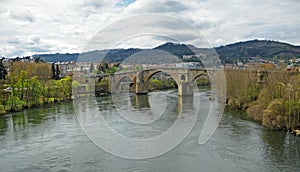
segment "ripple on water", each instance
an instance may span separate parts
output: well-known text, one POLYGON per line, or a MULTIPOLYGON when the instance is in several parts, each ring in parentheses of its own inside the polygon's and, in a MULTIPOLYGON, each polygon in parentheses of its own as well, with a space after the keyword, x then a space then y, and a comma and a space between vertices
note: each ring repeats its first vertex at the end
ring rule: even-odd
MULTIPOLYGON (((299 171, 300 167, 300 138, 291 137, 285 133, 266 130, 258 124, 243 119, 236 115, 228 113, 224 115, 222 120, 214 135, 203 145, 198 145, 198 139, 206 117, 205 112, 210 108, 206 107, 209 102, 208 97, 201 102, 200 111, 201 112, 196 125, 184 141, 165 155, 145 160, 132 161, 116 157, 109 154, 97 147, 84 133, 81 129, 75 116, 73 116, 73 103, 65 103, 52 107, 42 109, 38 111, 30 110, 26 113, 16 113, 16 116, 9 115, 5 117, 5 128, 1 129, 0 136, 0 171, 8 172, 13 171, 101 171, 127 172, 150 171, 231 171, 299 171), (35 118, 26 123, 26 116, 39 112, 39 116, 31 115, 30 118, 35 118)), ((142 126, 134 126, 130 127, 120 120, 116 120, 115 115, 110 113, 115 111, 113 104, 107 97, 98 99, 104 105, 99 107, 104 112, 109 112, 103 115, 117 128, 123 131, 128 131, 129 135, 135 136, 147 133, 156 133, 156 131, 163 131, 173 124, 175 118, 167 117, 163 116, 157 120, 159 125, 152 127, 146 127, 141 130, 142 126)), ((163 94, 174 94, 173 98, 177 97, 177 92, 163 92, 163 94)), ((205 93, 198 96, 210 96, 210 93, 205 93)))

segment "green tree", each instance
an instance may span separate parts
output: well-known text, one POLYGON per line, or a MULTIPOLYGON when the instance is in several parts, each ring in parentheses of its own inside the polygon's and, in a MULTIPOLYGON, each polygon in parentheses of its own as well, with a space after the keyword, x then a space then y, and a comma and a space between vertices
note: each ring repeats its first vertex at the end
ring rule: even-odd
POLYGON ((0 60, 0 79, 5 79, 6 74, 7 76, 7 71, 4 66, 3 64, 3 60, 1 58, 0 60))
POLYGON ((52 75, 52 79, 55 79, 56 78, 56 74, 55 65, 54 63, 51 63, 51 69, 52 75))

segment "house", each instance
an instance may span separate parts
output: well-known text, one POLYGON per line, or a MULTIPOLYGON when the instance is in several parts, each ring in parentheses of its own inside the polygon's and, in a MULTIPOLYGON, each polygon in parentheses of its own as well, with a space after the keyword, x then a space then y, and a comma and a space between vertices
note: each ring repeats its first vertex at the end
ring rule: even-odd
POLYGON ((186 60, 190 59, 195 56, 192 55, 183 55, 183 59, 186 60))
POLYGON ((300 63, 294 63, 290 65, 289 64, 286 68, 286 71, 296 71, 300 72, 300 63))

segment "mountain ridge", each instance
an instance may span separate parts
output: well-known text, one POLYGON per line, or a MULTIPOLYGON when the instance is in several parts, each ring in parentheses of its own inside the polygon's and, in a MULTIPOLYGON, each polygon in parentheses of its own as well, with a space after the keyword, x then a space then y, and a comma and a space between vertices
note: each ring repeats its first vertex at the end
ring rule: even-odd
MULTIPOLYGON (((246 61, 250 59, 257 58, 261 58, 267 60, 279 61, 280 60, 287 60, 293 58, 300 58, 300 46, 296 46, 291 44, 275 41, 269 40, 258 40, 256 39, 247 41, 234 43, 223 46, 215 47, 214 50, 217 52, 220 58, 223 62, 230 63, 234 63, 238 61, 246 61)), ((98 50, 87 52, 81 53, 67 53, 45 54, 33 55, 33 57, 39 57, 47 62, 68 61, 84 61, 97 62, 97 60, 102 59, 108 62, 122 62, 128 57, 140 51, 147 50, 145 49, 133 48, 127 49, 98 50)), ((201 52, 214 49, 204 48, 199 48, 192 45, 175 43, 169 42, 165 43, 151 49, 146 49, 148 50, 161 50, 172 54, 182 59, 183 55, 195 55, 195 52, 201 52)))

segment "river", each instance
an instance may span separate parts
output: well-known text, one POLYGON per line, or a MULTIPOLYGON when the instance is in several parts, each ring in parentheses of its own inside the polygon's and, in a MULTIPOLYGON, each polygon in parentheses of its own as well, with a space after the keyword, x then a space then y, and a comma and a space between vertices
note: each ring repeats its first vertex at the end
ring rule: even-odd
MULTIPOLYGON (((6 172, 15 171, 79 171, 130 172, 144 171, 151 172, 170 171, 174 172, 189 171, 193 172, 206 171, 226 171, 230 172, 237 171, 300 171, 300 138, 281 131, 271 131, 256 123, 246 119, 241 112, 224 112, 222 119, 215 133, 205 144, 200 145, 198 141, 200 132, 205 118, 200 114, 195 125, 182 142, 166 153, 153 158, 141 159, 127 159, 113 155, 100 148, 95 144, 81 127, 75 112, 78 105, 89 103, 86 99, 81 99, 79 104, 71 102, 59 103, 41 108, 30 109, 0 117, 0 171, 6 172)), ((176 119, 175 113, 179 113, 178 107, 172 105, 177 103, 176 91, 167 91, 153 92, 146 96, 137 96, 130 94, 123 99, 115 99, 110 96, 96 97, 96 106, 104 118, 117 132, 137 139, 153 137, 170 128, 176 119), (165 114, 149 118, 154 125, 149 127, 147 122, 140 118, 140 123, 137 127, 125 120, 137 120, 118 116, 117 112, 131 112, 141 112, 147 116, 151 106, 165 109, 165 114), (172 103, 165 105, 166 100, 172 103)), ((205 91, 198 94, 205 100, 201 104, 201 109, 208 109, 210 92, 205 91)), ((96 115, 86 110, 85 117, 96 115)), ((100 133, 92 124, 90 130, 100 133)), ((129 149, 124 147, 120 144, 120 149, 129 149)), ((95 102, 90 101, 91 105, 95 106, 95 102)), ((160 113, 154 109, 153 114, 160 113)))

